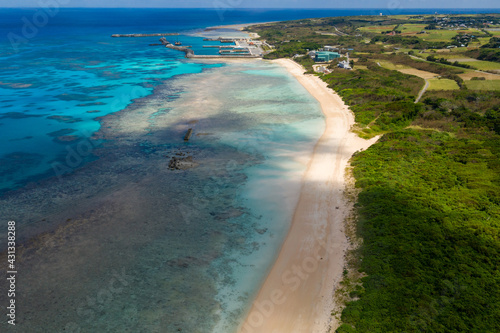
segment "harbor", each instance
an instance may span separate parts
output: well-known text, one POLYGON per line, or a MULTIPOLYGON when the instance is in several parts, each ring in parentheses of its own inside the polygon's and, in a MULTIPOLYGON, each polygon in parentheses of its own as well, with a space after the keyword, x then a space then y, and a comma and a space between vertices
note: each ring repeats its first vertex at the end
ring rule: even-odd
POLYGON ((149 46, 164 46, 170 49, 184 52, 186 58, 201 58, 205 59, 214 58, 218 59, 227 58, 262 58, 265 53, 262 47, 263 43, 260 41, 254 41, 250 38, 234 37, 203 38, 203 41, 219 42, 226 45, 204 45, 201 47, 210 49, 217 48, 219 49, 218 54, 195 54, 195 53, 191 46, 184 46, 180 40, 177 37, 175 42, 168 41, 165 36, 180 36, 180 33, 136 33, 132 34, 113 34, 110 36, 114 38, 123 37, 154 37, 161 36, 160 40, 161 44, 157 43, 150 43, 149 46))
POLYGON ((177 41, 173 44, 163 37, 159 41, 166 47, 175 50, 185 52, 186 58, 202 58, 206 59, 211 58, 261 58, 264 52, 261 47, 261 42, 255 42, 250 39, 242 38, 241 37, 237 38, 222 37, 216 38, 204 38, 203 41, 218 41, 221 43, 231 43, 234 45, 203 45, 203 48, 219 48, 219 55, 196 55, 190 46, 181 46, 181 43, 177 41))

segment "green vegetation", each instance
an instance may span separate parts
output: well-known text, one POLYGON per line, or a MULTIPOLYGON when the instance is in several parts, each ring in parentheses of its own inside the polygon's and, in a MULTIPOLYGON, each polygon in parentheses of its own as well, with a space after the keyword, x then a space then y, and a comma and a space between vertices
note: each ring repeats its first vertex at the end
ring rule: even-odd
POLYGON ((430 40, 428 41, 424 39, 419 38, 415 36, 403 36, 397 35, 393 36, 385 35, 380 36, 376 36, 372 38, 371 43, 381 42, 400 45, 406 47, 410 47, 414 49, 442 48, 450 44, 444 41, 438 40, 430 40))
POLYGON ((489 33, 496 37, 500 37, 500 31, 496 30, 488 30, 489 33))
POLYGON ((313 42, 305 42, 291 41, 283 44, 277 47, 276 51, 270 53, 265 56, 265 59, 275 59, 283 57, 291 57, 297 54, 302 55, 308 52, 308 50, 312 50, 317 49, 322 46, 318 44, 313 42))
POLYGON ((422 129, 404 129, 385 134, 379 142, 366 151, 357 154, 352 162, 357 187, 362 189, 358 199, 359 217, 359 234, 365 240, 358 253, 363 259, 359 268, 368 275, 362 279, 364 289, 356 292, 357 300, 349 302, 342 314, 343 325, 336 332, 495 332, 500 330, 500 276, 498 271, 500 257, 500 93, 483 91, 479 93, 459 90, 452 92, 439 91, 426 93, 422 110, 412 123, 422 129))
POLYGON ((420 111, 421 106, 413 102, 424 82, 421 78, 385 69, 372 62, 366 62, 367 70, 346 71, 341 69, 333 69, 332 73, 322 77, 330 87, 336 91, 351 108, 355 114, 356 121, 361 128, 360 135, 367 137, 408 126, 420 111))
POLYGON ((459 133, 455 135, 437 131, 408 129, 386 134, 376 145, 354 157, 352 163, 358 187, 363 189, 358 198, 360 220, 359 227, 364 243, 360 250, 363 260, 360 268, 368 275, 363 280, 363 291, 359 293, 360 299, 348 304, 342 315, 344 328, 340 332, 359 332, 500 332, 500 276, 498 270, 500 263, 500 185, 499 181, 500 167, 500 137, 491 133, 459 133))
POLYGON ((500 62, 500 50, 492 49, 482 49, 478 50, 473 50, 466 53, 469 56, 476 58, 480 60, 496 62, 500 62))
POLYGON ((426 26, 425 24, 405 24, 400 27, 400 30, 401 28, 403 34, 406 33, 418 33, 424 30, 426 26))
POLYGON ((425 41, 441 42, 450 43, 451 39, 457 35, 457 32, 454 30, 431 30, 426 32, 428 33, 427 34, 423 34, 420 38, 425 41))
POLYGON ((367 32, 380 33, 386 33, 392 31, 398 25, 383 25, 385 26, 379 25, 381 26, 370 26, 358 28, 358 30, 367 32))
POLYGON ((445 64, 439 63, 436 64, 414 59, 408 57, 403 55, 399 55, 393 56, 385 56, 386 59, 390 59, 391 62, 398 64, 405 64, 409 66, 420 70, 427 71, 442 75, 456 74, 460 74, 464 72, 464 70, 457 68, 450 67, 445 64))
POLYGON ((481 70, 488 71, 493 71, 497 70, 500 71, 500 63, 491 62, 485 61, 474 61, 472 62, 468 62, 468 65, 469 63, 471 67, 481 70))
MULTIPOLYGON (((269 24, 254 30, 280 30, 282 37, 272 36, 278 49, 288 40, 306 41, 355 49, 350 56, 357 59, 353 72, 332 67, 333 73, 320 76, 339 94, 354 113, 360 135, 367 138, 382 133, 381 140, 365 151, 359 152, 352 159, 353 172, 359 192, 357 205, 358 233, 364 242, 352 253, 356 258, 344 272, 347 304, 342 313, 342 325, 337 329, 337 333, 436 332, 500 332, 500 91, 500 80, 485 80, 494 76, 459 67, 451 59, 475 58, 484 61, 468 61, 466 65, 486 64, 493 70, 499 57, 496 38, 477 32, 487 24, 500 24, 500 14, 479 15, 428 15, 381 17, 350 17, 307 20, 269 24), (469 45, 477 45, 477 49, 456 48, 436 51, 427 49, 421 54, 417 49, 431 46, 445 48, 459 32, 460 42, 469 39, 469 45), (430 78, 437 75, 442 79, 430 79, 431 85, 418 104, 413 101, 424 84, 423 79, 399 71, 430 78), (388 26, 402 33, 390 36, 380 34, 388 26), (433 63, 401 53, 422 57, 435 56, 433 63), (457 32, 454 27, 458 24, 468 25, 466 29, 457 32), (464 33, 473 34, 481 39, 465 38, 464 33), (337 35, 335 27, 349 36, 337 35), (423 26, 428 28, 425 34, 418 33, 423 26), (458 75, 471 80, 465 82, 458 75)), ((307 57, 295 58, 310 70, 313 61, 307 57)))
POLYGON ((452 62, 451 62, 444 58, 443 57, 438 59, 433 55, 429 55, 426 59, 428 60, 426 61, 437 62, 448 65, 465 68, 471 68, 471 66, 467 64, 459 63, 458 61, 452 62))
POLYGON ((429 79, 430 84, 428 89, 431 90, 455 90, 460 89, 460 88, 456 82, 456 81, 448 79, 429 79))
POLYGON ((488 43, 482 46, 482 48, 499 48, 500 46, 500 38, 496 37, 494 37, 490 39, 488 43))
POLYGON ((470 80, 465 83, 468 89, 475 90, 487 90, 500 91, 500 80, 470 80))
POLYGON ((394 63, 387 60, 376 59, 373 61, 375 61, 383 67, 387 69, 394 70, 402 69, 406 69, 411 68, 411 67, 401 64, 394 64, 394 63))
POLYGON ((363 259, 358 268, 368 275, 362 279, 363 289, 356 291, 357 300, 348 303, 342 314, 343 325, 336 332, 497 332, 500 328, 500 277, 498 269, 500 258, 500 93, 488 92, 477 93, 460 90, 453 92, 430 92, 423 101, 424 109, 413 122, 418 129, 404 129, 385 134, 377 144, 355 155, 352 164, 357 187, 362 189, 358 199, 359 224, 357 229, 364 241, 358 252, 363 259))

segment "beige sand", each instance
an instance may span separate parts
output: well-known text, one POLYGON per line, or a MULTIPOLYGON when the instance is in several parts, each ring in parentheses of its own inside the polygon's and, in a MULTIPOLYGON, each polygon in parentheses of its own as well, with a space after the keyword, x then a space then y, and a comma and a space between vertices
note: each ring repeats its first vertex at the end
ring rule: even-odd
POLYGON ((338 95, 328 88, 326 83, 317 77, 303 74, 305 69, 291 60, 280 59, 275 61, 286 68, 320 103, 327 122, 325 131, 315 146, 313 155, 303 178, 303 184, 290 229, 277 258, 238 332, 245 333, 255 332, 262 333, 306 333, 319 332, 324 333, 332 323, 330 312, 333 308, 332 295, 342 275, 344 263, 344 253, 347 246, 347 241, 343 229, 343 221, 348 212, 344 201, 343 192, 345 183, 344 174, 348 161, 355 151, 365 149, 375 142, 377 138, 367 141, 358 137, 349 130, 354 123, 354 116, 338 95))

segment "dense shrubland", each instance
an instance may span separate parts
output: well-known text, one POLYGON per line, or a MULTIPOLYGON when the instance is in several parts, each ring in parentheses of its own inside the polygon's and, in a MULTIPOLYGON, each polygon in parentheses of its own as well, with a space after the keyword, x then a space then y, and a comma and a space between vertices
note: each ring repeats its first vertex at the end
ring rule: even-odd
POLYGON ((323 78, 350 104, 360 126, 371 124, 362 132, 368 136, 382 132, 386 132, 377 144, 353 157, 352 164, 357 187, 361 189, 357 202, 359 220, 358 231, 364 242, 357 252, 360 259, 358 269, 367 275, 362 280, 362 286, 351 292, 353 299, 342 313, 343 324, 337 332, 500 332, 500 92, 476 92, 464 90, 427 92, 421 103, 413 104, 412 99, 421 81, 397 72, 384 69, 369 63, 366 70, 348 72, 339 70, 323 78))

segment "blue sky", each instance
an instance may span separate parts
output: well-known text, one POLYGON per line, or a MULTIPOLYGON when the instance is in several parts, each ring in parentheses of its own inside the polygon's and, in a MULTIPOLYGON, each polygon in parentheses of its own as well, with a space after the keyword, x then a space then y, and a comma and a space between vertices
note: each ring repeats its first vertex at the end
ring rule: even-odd
POLYGON ((43 7, 43 4, 57 4, 61 7, 154 7, 197 8, 310 8, 377 8, 381 9, 388 8, 499 8, 500 4, 500 0, 373 0, 369 1, 363 0, 349 0, 345 1, 331 0, 0 0, 0 7, 43 7))

